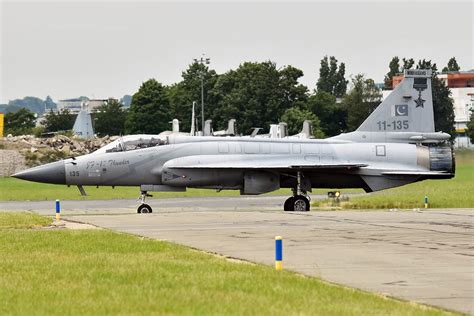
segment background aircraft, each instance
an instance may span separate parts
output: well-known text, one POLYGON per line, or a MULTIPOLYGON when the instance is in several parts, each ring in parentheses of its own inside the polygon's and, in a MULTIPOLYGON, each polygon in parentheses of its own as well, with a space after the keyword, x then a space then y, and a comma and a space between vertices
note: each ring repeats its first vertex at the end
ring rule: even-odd
POLYGON ((240 190, 241 194, 261 194, 283 188, 291 188, 294 194, 284 202, 284 211, 310 211, 310 202, 307 194, 313 188, 362 188, 368 193, 427 179, 446 179, 454 176, 454 156, 451 148, 446 142, 450 136, 444 133, 435 133, 434 126, 431 81, 431 70, 406 70, 404 80, 364 122, 356 131, 326 139, 287 138, 189 136, 173 133, 161 136, 145 135, 124 137, 91 154, 67 159, 26 170, 12 176, 18 178, 33 181, 77 186, 84 195, 83 185, 140 186, 141 194, 141 204, 138 208, 138 213, 152 212, 152 208, 144 202, 149 191, 183 191, 187 188, 232 189, 240 190))

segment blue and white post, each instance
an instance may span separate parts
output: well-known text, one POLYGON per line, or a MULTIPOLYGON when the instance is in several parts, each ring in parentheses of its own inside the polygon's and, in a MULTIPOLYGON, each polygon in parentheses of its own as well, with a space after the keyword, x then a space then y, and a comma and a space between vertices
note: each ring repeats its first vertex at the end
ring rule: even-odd
POLYGON ((282 250, 282 237, 280 236, 276 236, 275 239, 275 269, 278 270, 282 270, 283 268, 283 263, 282 259, 283 255, 282 250))
POLYGON ((428 196, 425 196, 424 199, 424 208, 427 209, 429 205, 428 200, 428 196))
POLYGON ((56 215, 56 220, 59 221, 60 219, 60 201, 58 198, 55 203, 56 215))

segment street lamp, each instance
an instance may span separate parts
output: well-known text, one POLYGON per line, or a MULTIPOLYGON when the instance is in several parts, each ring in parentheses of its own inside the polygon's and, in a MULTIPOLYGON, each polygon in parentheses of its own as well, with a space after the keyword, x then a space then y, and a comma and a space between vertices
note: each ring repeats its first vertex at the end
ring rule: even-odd
MULTIPOLYGON (((204 69, 200 69, 201 89, 201 117, 202 123, 201 130, 203 134, 204 132, 204 126, 205 122, 204 113, 204 69)), ((210 58, 206 58, 204 53, 201 57, 200 59, 193 59, 195 63, 198 63, 202 65, 209 65, 210 63, 210 58)))

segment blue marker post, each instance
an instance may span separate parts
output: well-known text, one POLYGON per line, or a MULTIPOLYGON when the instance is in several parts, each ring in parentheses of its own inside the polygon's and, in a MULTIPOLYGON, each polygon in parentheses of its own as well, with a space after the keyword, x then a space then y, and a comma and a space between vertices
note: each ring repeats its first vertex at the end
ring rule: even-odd
POLYGON ((282 237, 280 236, 276 236, 275 239, 275 269, 277 270, 281 270, 283 269, 282 252, 282 237))
POLYGON ((424 208, 427 209, 429 205, 428 200, 428 196, 425 196, 424 199, 424 208))
POLYGON ((57 199, 55 204, 56 208, 56 220, 59 221, 60 219, 60 201, 61 200, 57 199))

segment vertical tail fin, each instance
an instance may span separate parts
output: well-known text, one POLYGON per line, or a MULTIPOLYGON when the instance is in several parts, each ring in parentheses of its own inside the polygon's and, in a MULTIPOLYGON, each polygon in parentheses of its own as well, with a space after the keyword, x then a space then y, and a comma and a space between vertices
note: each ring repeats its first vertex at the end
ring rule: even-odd
POLYGON ((379 132, 417 132, 430 133, 435 131, 434 126, 434 120, 432 96, 431 79, 432 70, 427 70, 405 70, 404 74, 404 78, 401 82, 362 124, 356 131, 379 132))

